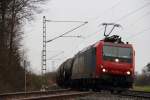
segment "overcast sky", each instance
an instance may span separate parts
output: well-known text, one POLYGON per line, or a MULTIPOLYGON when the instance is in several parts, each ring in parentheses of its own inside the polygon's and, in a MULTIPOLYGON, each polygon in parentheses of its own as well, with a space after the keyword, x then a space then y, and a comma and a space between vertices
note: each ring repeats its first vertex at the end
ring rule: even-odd
MULTIPOLYGON (((47 44, 47 60, 55 55, 60 54, 60 55, 54 58, 56 62, 47 61, 47 71, 51 71, 57 69, 60 64, 69 57, 73 57, 78 51, 90 45, 103 38, 104 27, 101 25, 104 21, 109 23, 112 22, 122 25, 122 28, 118 28, 114 30, 112 34, 117 34, 122 37, 124 41, 127 41, 134 45, 136 56, 135 67, 136 71, 140 72, 145 65, 150 61, 150 45, 149 47, 150 39, 150 1, 148 0, 51 0, 45 4, 47 5, 42 6, 43 12, 35 16, 35 20, 31 22, 27 22, 24 28, 25 32, 23 44, 26 51, 26 53, 31 64, 30 69, 37 73, 41 73, 41 62, 42 40, 42 17, 45 16, 48 20, 69 21, 88 21, 88 24, 72 32, 68 35, 78 36, 79 34, 85 38, 70 38, 66 37, 60 38, 54 41, 47 44)), ((59 23, 47 22, 47 40, 51 39, 81 24, 82 23, 59 23)))

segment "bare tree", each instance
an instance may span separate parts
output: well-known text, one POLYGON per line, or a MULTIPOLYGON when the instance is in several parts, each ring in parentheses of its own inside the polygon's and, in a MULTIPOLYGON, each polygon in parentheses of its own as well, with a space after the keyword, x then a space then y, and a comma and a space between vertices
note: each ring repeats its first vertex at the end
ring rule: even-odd
POLYGON ((0 56, 1 54, 0 61, 0 81, 0 91, 6 92, 9 90, 14 91, 18 91, 23 90, 24 80, 24 70, 20 63, 22 58, 20 50, 21 46, 20 42, 22 38, 22 34, 24 34, 22 30, 22 28, 24 20, 32 20, 34 14, 40 11, 37 6, 37 5, 46 1, 47 0, 0 0, 0 56), (2 86, 4 86, 1 84, 4 84, 8 87, 3 88, 2 86))

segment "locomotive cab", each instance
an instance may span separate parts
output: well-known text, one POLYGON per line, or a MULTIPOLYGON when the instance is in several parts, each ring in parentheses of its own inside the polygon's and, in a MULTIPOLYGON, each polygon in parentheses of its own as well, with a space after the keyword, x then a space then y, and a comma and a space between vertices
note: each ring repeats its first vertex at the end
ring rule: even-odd
POLYGON ((105 43, 102 49, 103 49, 102 52, 102 56, 103 64, 101 65, 106 66, 105 69, 106 67, 105 71, 103 68, 102 72, 106 72, 110 71, 106 69, 111 69, 110 73, 126 75, 130 75, 134 74, 131 72, 133 72, 132 68, 133 68, 132 64, 133 60, 133 54, 132 50, 133 51, 131 46, 129 45, 121 45, 121 46, 114 44, 116 45, 112 44, 110 45, 109 43, 109 46, 107 42, 107 44, 105 43))

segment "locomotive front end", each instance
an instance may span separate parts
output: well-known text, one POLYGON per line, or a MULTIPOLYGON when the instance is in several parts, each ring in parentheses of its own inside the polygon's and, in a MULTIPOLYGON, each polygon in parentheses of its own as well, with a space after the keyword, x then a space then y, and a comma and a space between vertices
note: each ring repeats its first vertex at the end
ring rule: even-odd
POLYGON ((98 66, 97 70, 98 70, 99 77, 102 81, 104 85, 112 86, 113 87, 130 88, 131 88, 133 83, 134 77, 134 51, 132 47, 132 45, 128 44, 121 44, 111 43, 103 42, 103 45, 98 49, 102 49, 98 52, 101 52, 101 56, 97 59, 101 61, 96 61, 98 62, 97 66, 98 66))

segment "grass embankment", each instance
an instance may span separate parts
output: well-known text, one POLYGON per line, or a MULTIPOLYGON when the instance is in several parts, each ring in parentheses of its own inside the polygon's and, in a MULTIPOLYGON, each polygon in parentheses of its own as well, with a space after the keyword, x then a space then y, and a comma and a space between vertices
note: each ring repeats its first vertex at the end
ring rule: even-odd
POLYGON ((133 89, 139 91, 143 91, 150 92, 150 86, 134 86, 133 89))

